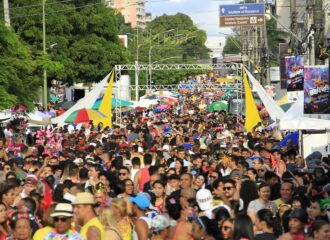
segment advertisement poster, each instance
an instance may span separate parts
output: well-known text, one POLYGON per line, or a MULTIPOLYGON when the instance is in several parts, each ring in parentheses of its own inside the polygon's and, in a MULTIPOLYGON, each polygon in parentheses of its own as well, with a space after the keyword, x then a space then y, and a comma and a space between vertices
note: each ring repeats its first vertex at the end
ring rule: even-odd
POLYGON ((328 66, 308 66, 304 68, 304 114, 330 114, 330 104, 329 99, 330 101, 329 82, 329 70, 328 66))
POLYGON ((288 92, 293 91, 303 91, 304 83, 304 69, 303 56, 288 56, 286 57, 285 58, 286 74, 287 86, 287 90, 288 92))

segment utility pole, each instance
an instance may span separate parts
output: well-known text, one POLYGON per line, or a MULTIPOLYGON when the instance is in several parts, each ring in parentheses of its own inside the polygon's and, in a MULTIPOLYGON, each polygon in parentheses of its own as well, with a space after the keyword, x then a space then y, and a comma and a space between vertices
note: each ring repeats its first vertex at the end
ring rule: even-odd
MULTIPOLYGON (((46 54, 46 28, 45 11, 45 6, 46 0, 42 0, 42 10, 43 28, 43 53, 46 54)), ((45 110, 47 107, 48 102, 47 87, 47 71, 44 67, 43 74, 43 103, 45 110)))
POLYGON ((10 27, 11 25, 10 19, 9 4, 8 0, 3 0, 4 15, 4 19, 5 25, 6 27, 10 27))
MULTIPOLYGON (((291 22, 291 29, 292 33, 296 36, 298 35, 298 30, 297 15, 296 4, 296 0, 290 0, 290 4, 291 22)), ((295 54, 300 54, 300 43, 296 41, 296 38, 291 37, 290 41, 291 43, 290 48, 294 51, 291 51, 295 54)))
POLYGON ((135 66, 136 64, 135 69, 135 88, 136 86, 135 93, 136 96, 135 97, 136 101, 139 101, 139 29, 137 26, 137 37, 136 42, 137 40, 136 49, 136 57, 135 66))

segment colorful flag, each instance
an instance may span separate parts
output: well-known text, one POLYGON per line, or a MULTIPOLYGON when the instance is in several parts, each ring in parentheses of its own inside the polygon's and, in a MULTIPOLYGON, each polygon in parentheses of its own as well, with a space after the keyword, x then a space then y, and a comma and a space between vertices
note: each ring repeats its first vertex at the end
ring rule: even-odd
POLYGON ((115 71, 113 70, 109 78, 109 83, 107 88, 104 94, 101 104, 99 108, 99 111, 103 113, 106 117, 105 121, 104 119, 103 122, 103 126, 109 126, 111 129, 112 125, 112 99, 113 87, 115 71))
POLYGON ((245 123, 245 127, 247 132, 252 132, 253 128, 254 127, 260 122, 262 121, 260 117, 259 112, 255 103, 252 93, 247 76, 245 71, 243 69, 244 82, 245 94, 246 114, 245 123))

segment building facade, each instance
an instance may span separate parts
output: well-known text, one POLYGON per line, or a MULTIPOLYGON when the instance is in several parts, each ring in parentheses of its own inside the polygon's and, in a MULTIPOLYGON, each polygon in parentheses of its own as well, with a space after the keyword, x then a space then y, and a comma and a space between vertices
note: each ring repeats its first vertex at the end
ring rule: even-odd
POLYGON ((145 0, 106 0, 106 3, 111 7, 116 9, 124 16, 125 20, 126 23, 130 23, 133 28, 137 27, 144 28, 146 24, 145 2, 145 0))

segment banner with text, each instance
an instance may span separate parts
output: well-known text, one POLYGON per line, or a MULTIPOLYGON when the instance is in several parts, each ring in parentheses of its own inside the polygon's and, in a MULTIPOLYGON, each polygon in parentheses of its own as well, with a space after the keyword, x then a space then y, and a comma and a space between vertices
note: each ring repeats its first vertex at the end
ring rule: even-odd
POLYGON ((288 92, 293 91, 302 91, 304 90, 303 86, 304 82, 303 77, 304 79, 304 69, 303 56, 288 56, 286 57, 285 58, 286 74, 287 86, 287 90, 288 92))
POLYGON ((304 114, 330 114, 330 105, 329 76, 329 66, 306 66, 304 69, 304 114))

